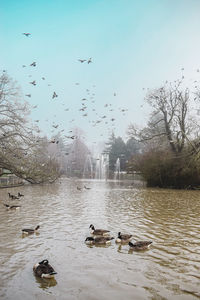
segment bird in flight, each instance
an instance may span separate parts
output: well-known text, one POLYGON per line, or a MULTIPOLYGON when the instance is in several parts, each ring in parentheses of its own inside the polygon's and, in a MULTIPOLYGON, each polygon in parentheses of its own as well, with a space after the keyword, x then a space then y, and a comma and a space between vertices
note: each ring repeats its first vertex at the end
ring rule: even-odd
POLYGON ((31 94, 27 94, 24 96, 31 97, 31 94))
POLYGON ((36 85, 36 81, 35 80, 29 83, 32 84, 35 86, 36 85))
POLYGON ((50 141, 50 143, 55 143, 56 142, 54 138, 53 140, 50 141))
POLYGON ((31 35, 31 33, 21 33, 26 36, 27 36, 27 37, 31 35))
POLYGON ((53 128, 57 129, 59 125, 52 125, 52 127, 55 127, 53 128))
POLYGON ((45 80, 45 77, 42 77, 42 80, 45 80))
POLYGON ((36 67, 36 62, 34 62, 29 65, 35 67, 36 67))
POLYGON ((89 58, 87 62, 89 63, 87 64, 92 63, 92 58, 89 58))
POLYGON ((83 63, 87 60, 85 59, 78 59, 78 62, 79 60, 82 64, 83 63))
POLYGON ((52 98, 53 99, 57 97, 58 97, 58 96, 54 90, 54 92, 52 98))

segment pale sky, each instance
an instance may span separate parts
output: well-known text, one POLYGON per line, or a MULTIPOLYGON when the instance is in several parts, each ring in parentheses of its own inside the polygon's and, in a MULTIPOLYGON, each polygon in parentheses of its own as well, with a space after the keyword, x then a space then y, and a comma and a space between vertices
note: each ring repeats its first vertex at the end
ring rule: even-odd
POLYGON ((0 42, 1 46, 0 69, 5 69, 11 77, 18 81, 24 94, 24 98, 33 106, 37 105, 32 114, 33 120, 40 120, 38 126, 42 129, 44 134, 52 134, 64 129, 63 135, 67 135, 70 129, 77 126, 84 130, 89 141, 107 140, 109 132, 114 128, 115 134, 125 138, 127 129, 130 122, 145 124, 148 117, 148 109, 142 104, 146 92, 142 89, 159 87, 166 80, 175 80, 182 76, 181 68, 184 68, 184 75, 188 80, 189 84, 195 80, 199 80, 200 74, 196 71, 200 66, 200 0, 72 0, 37 0, 33 1, 21 0, 0 1, 0 42), (80 63, 78 59, 87 59, 92 58, 92 63, 80 63), (82 102, 87 102, 85 111, 79 111, 82 107, 82 102), (124 116, 120 109, 128 109, 124 116), (28 38, 21 33, 32 33, 28 38), (58 96, 52 100, 54 90, 58 96), (29 83, 36 80, 36 87, 29 83), (59 125, 57 129, 52 128, 53 124, 59 125), (94 122, 101 120, 94 128, 94 122), (36 67, 29 66, 35 61, 36 67), (32 94, 29 99, 25 94, 32 94), (88 100, 81 101, 82 97, 88 100))

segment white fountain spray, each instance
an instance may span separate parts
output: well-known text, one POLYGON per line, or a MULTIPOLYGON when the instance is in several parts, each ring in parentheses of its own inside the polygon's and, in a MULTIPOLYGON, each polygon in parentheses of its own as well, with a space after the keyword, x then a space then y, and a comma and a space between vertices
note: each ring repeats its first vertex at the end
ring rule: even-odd
POLYGON ((120 180, 120 160, 121 159, 117 158, 115 166, 114 177, 115 182, 116 180, 120 180))

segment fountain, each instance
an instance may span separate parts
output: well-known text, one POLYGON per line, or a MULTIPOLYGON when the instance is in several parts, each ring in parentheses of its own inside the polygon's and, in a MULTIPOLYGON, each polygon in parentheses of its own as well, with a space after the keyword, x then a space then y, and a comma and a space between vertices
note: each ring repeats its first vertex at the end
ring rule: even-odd
POLYGON ((106 153, 102 153, 104 154, 99 155, 96 160, 95 178, 96 179, 103 180, 107 180, 108 176, 109 159, 109 155, 106 153))
POLYGON ((93 168, 92 159, 90 154, 88 154, 85 161, 83 174, 83 178, 88 178, 92 179, 93 177, 93 168))
POLYGON ((121 159, 117 158, 115 166, 114 177, 115 182, 116 180, 120 180, 120 160, 121 159))

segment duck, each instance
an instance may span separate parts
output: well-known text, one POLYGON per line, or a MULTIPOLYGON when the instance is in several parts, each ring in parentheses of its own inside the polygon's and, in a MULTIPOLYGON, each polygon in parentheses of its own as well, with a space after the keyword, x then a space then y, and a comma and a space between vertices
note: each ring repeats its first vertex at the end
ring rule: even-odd
POLYGON ((149 247, 152 243, 152 241, 139 241, 134 243, 130 242, 129 241, 129 246, 131 250, 145 250, 149 248, 149 247))
POLYGON ((22 234, 29 234, 27 235, 31 234, 36 233, 40 227, 38 224, 35 228, 36 229, 22 229, 22 234))
POLYGON ((86 244, 89 245, 105 245, 110 244, 112 239, 114 239, 114 237, 106 237, 100 236, 102 237, 87 237, 85 241, 86 244))
POLYGON ((18 197, 24 197, 24 195, 19 192, 18 193, 18 197))
POLYGON ((118 232, 118 236, 115 242, 118 243, 127 243, 131 241, 132 237, 132 235, 126 234, 121 234, 121 232, 118 232))
POLYGON ((17 205, 13 205, 11 206, 7 204, 4 204, 4 207, 5 205, 7 209, 12 209, 10 210, 18 209, 22 206, 17 205))
POLYGON ((49 263, 47 259, 43 260, 41 262, 37 263, 33 266, 33 270, 35 275, 41 278, 53 278, 57 273, 49 263))
POLYGON ((10 193, 8 193, 10 199, 11 198, 12 200, 19 199, 18 197, 10 193))
POLYGON ((88 190, 92 189, 91 188, 84 185, 84 188, 88 190))
POLYGON ((99 229, 95 229, 94 225, 92 224, 89 226, 91 234, 96 235, 100 235, 105 236, 103 235, 108 235, 110 231, 109 230, 99 229))

